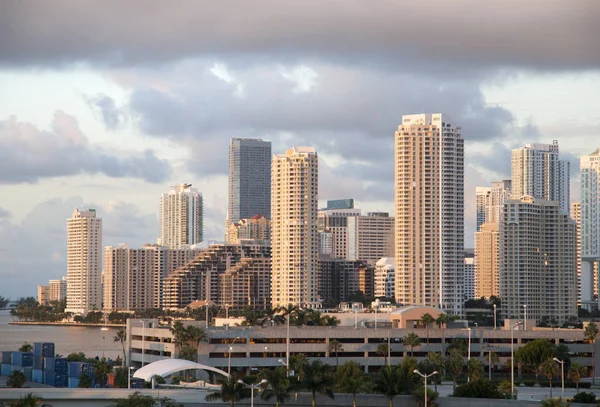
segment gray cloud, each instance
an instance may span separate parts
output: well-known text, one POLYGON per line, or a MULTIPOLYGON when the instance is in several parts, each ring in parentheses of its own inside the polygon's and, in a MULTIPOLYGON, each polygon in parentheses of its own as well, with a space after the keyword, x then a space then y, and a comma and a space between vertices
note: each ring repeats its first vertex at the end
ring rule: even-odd
POLYGON ((85 101, 95 114, 104 124, 106 129, 113 131, 121 127, 125 122, 127 117, 116 105, 114 100, 108 96, 103 94, 99 94, 91 96, 84 96, 85 101))
POLYGON ((22 1, 3 4, 0 16, 0 54, 5 65, 55 65, 84 61, 116 65, 131 65, 161 62, 202 55, 225 56, 260 56, 264 59, 296 61, 310 58, 335 60, 348 64, 399 66, 419 64, 422 69, 457 72, 492 67, 531 67, 545 70, 574 69, 596 69, 600 64, 600 56, 596 41, 600 36, 600 28, 597 23, 600 12, 600 4, 594 0, 579 0, 576 5, 569 2, 534 0, 526 2, 513 0, 493 2, 431 0, 425 5, 409 1, 383 0, 372 2, 342 0, 289 2, 266 0, 259 3, 228 1, 211 2, 181 1, 176 5, 159 0, 118 2, 59 0, 31 7, 22 1))
POLYGON ((0 219, 4 218, 8 218, 12 216, 11 212, 0 207, 0 219))
POLYGON ((75 118, 61 111, 56 110, 51 131, 41 130, 29 123, 19 122, 14 116, 0 122, 0 183, 35 182, 41 178, 75 175, 81 173, 96 174, 100 173, 115 178, 131 177, 143 179, 149 182, 160 182, 166 180, 171 169, 169 163, 156 157, 152 151, 147 150, 140 154, 129 156, 114 151, 108 152, 90 143, 86 136, 81 131, 75 118))

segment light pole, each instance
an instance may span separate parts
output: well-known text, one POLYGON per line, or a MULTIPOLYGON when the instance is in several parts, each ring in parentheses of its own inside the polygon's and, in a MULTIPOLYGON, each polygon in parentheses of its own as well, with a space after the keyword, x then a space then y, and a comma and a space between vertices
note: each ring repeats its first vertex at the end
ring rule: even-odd
POLYGON ((375 308, 375 323, 374 325, 376 330, 377 328, 377 314, 378 308, 377 303, 374 308, 375 308))
POLYGON ((387 364, 388 362, 388 367, 391 366, 391 330, 392 329, 388 330, 388 350, 387 348, 388 353, 387 364))
POLYGON ((239 337, 235 337, 233 341, 231 343, 229 347, 228 360, 228 375, 230 375, 231 361, 231 355, 233 348, 233 346, 232 346, 239 337))
POLYGON ((130 366, 128 369, 128 389, 132 388, 131 387, 131 371, 134 370, 135 370, 135 368, 130 366))
POLYGON ((257 384, 256 385, 248 384, 247 384, 241 380, 238 380, 237 384, 238 383, 245 386, 250 388, 251 390, 251 407, 254 407, 254 389, 256 388, 258 389, 261 385, 266 384, 269 382, 265 379, 262 380, 257 384))
POLYGON ((142 367, 144 366, 145 358, 145 320, 142 319, 142 367))
POLYGON ((419 370, 415 369, 414 371, 413 369, 413 373, 417 374, 424 378, 424 407, 427 407, 427 378, 437 374, 439 372, 435 371, 428 375, 421 373, 419 370))
POLYGON ((102 359, 105 359, 105 336, 102 336, 103 343, 102 354, 102 359))
POLYGON ((205 311, 206 312, 205 319, 206 325, 206 329, 208 329, 209 319, 209 313, 208 300, 206 300, 205 311))
POLYGON ((554 357, 553 360, 561 365, 561 397, 564 401, 564 360, 559 360, 558 358, 554 357))
MULTIPOLYGON (((470 361, 471 357, 471 328, 469 327, 467 328, 468 332, 468 362, 470 361)), ((470 381, 470 375, 468 375, 467 380, 469 383, 470 381)))
POLYGON ((225 304, 226 312, 226 330, 228 330, 229 325, 228 316, 228 312, 229 304, 225 304))
POLYGON ((497 319, 496 321, 497 315, 497 308, 496 304, 493 304, 494 314, 494 330, 498 329, 497 328, 497 319))
POLYGON ((290 352, 290 314, 288 311, 287 316, 287 326, 286 347, 286 376, 289 377, 289 372, 290 352))
POLYGON ((514 398, 514 330, 515 328, 523 323, 522 321, 519 321, 512 325, 511 330, 511 398, 514 398))

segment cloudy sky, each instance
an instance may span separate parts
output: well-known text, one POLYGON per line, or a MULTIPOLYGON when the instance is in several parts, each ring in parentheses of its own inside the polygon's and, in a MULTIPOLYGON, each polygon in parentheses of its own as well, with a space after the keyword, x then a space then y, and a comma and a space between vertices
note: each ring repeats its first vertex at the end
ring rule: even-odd
POLYGON ((475 187, 510 176, 510 149, 527 143, 560 141, 562 155, 572 161, 572 199, 579 199, 578 156, 600 147, 600 3, 596 0, 481 1, 477 0, 383 1, 321 0, 284 1, 127 1, 56 0, 43 2, 1 2, 0 18, 0 296, 35 295, 37 285, 66 274, 66 221, 75 207, 96 207, 104 221, 104 245, 127 243, 135 247, 156 240, 158 197, 174 183, 190 182, 203 193, 206 207, 205 237, 222 240, 226 204, 228 139, 232 137, 260 137, 272 141, 274 153, 295 145, 315 145, 320 155, 320 200, 353 197, 363 210, 393 210, 393 135, 403 113, 445 112, 462 126, 466 144, 466 246, 473 245, 475 187))

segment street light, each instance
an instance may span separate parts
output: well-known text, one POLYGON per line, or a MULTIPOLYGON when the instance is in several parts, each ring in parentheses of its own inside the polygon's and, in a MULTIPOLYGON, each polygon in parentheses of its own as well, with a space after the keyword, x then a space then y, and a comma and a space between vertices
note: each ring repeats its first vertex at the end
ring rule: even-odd
POLYGON ((135 370, 135 368, 130 366, 128 369, 128 389, 132 388, 131 387, 131 371, 134 370, 135 370))
MULTIPOLYGON (((468 332, 468 361, 470 361, 471 357, 471 328, 469 327, 467 328, 468 332)), ((470 381, 470 375, 468 375, 467 380, 469 383, 470 381)))
POLYGON ((102 358, 105 359, 105 336, 102 336, 103 343, 102 354, 102 358))
POLYGON ((263 379, 263 380, 255 385, 248 384, 242 381, 243 380, 238 380, 237 383, 238 383, 245 386, 250 388, 251 390, 251 407, 254 407, 254 391, 255 387, 257 390, 261 385, 266 384, 269 382, 265 379, 263 379))
POLYGON ((233 348, 233 346, 232 346, 239 337, 235 337, 233 341, 231 343, 229 347, 228 360, 228 375, 230 375, 231 361, 231 355, 233 348))
POLYGON ((564 401, 564 360, 560 360, 556 357, 554 357, 553 360, 561 365, 561 397, 564 401))
POLYGON ((497 307, 496 304, 493 304, 494 314, 494 330, 498 329, 497 328, 497 319, 496 321, 497 313, 496 315, 497 311, 497 307))
POLYGON ((229 326, 228 315, 228 309, 230 305, 229 304, 225 304, 226 312, 226 329, 227 331, 229 326))
POLYGON ((145 320, 142 319, 142 360, 142 367, 144 366, 145 358, 145 320))
POLYGON ((523 321, 519 321, 512 325, 511 330, 511 398, 514 398, 514 330, 515 328, 523 323, 523 321))
POLYGON ((413 369, 413 373, 417 374, 424 378, 424 407, 427 407, 427 378, 437 374, 439 372, 435 371, 428 375, 421 373, 419 370, 415 369, 414 371, 413 369))

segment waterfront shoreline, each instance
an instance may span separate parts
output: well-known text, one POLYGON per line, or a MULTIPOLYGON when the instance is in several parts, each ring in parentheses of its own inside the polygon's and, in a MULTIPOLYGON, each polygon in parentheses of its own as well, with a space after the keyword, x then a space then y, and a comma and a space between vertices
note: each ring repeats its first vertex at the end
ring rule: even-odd
POLYGON ((77 327, 102 327, 106 326, 108 328, 120 328, 127 326, 124 324, 107 324, 99 323, 101 324, 85 323, 79 323, 57 322, 46 322, 24 321, 11 321, 7 323, 10 325, 22 325, 45 326, 54 326, 77 327))

